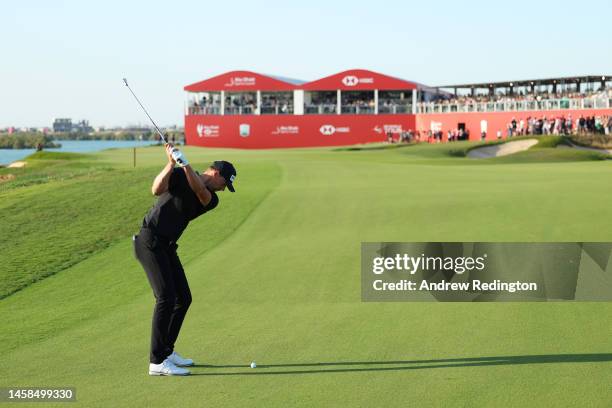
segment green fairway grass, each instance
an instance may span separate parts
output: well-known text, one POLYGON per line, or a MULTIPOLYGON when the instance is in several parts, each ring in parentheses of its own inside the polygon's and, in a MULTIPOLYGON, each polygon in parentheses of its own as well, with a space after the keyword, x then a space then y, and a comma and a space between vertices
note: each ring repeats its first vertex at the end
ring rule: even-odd
POLYGON ((217 158, 232 161, 237 169, 236 193, 222 192, 218 209, 193 221, 179 241, 179 250, 194 298, 177 344, 177 351, 199 363, 187 378, 151 377, 147 375, 150 326, 154 300, 144 272, 133 256, 131 236, 154 201, 149 185, 165 163, 162 147, 138 148, 136 169, 132 167, 132 149, 112 150, 82 156, 35 156, 25 169, 0 169, 0 174, 13 174, 16 178, 0 184, 0 221, 3 239, 0 244, 0 312, 3 373, 0 387, 51 386, 77 387, 77 402, 66 406, 101 407, 374 406, 456 407, 612 407, 612 303, 362 303, 360 297, 360 246, 365 241, 612 241, 612 162, 593 152, 543 147, 500 158, 473 160, 452 153, 475 146, 474 142, 433 145, 412 145, 399 148, 328 148, 257 151, 184 147, 185 154, 198 171, 217 158))

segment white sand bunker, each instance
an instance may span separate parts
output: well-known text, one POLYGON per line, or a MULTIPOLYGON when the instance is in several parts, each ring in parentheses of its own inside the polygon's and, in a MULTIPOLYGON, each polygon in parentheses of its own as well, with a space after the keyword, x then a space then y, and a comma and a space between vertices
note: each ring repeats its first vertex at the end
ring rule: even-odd
POLYGON ((7 166, 9 168, 21 168, 25 167, 27 163, 24 161, 17 161, 12 163, 7 166))
POLYGON ((480 159, 504 156, 524 151, 538 143, 537 139, 529 139, 525 140, 513 141, 495 145, 476 148, 469 151, 466 157, 480 159))

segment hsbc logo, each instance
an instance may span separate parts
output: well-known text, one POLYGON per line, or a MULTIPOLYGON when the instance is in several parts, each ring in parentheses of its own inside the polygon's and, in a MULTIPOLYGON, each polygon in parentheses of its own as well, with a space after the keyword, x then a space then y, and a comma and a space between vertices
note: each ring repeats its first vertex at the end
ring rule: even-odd
POLYGON ((350 128, 348 127, 336 127, 332 125, 322 125, 319 130, 321 134, 326 135, 332 135, 336 133, 350 133, 350 128))
POLYGON ((346 76, 342 79, 342 83, 347 86, 355 86, 359 83, 359 79, 355 76, 346 76))
POLYGON ((346 86, 355 86, 359 84, 360 83, 364 84, 367 83, 372 83, 374 82, 374 78, 359 78, 355 76, 350 75, 342 78, 342 83, 346 86))
POLYGON ((323 125, 322 127, 321 125, 320 132, 324 135, 333 135, 335 132, 336 131, 334 126, 330 125, 323 125))

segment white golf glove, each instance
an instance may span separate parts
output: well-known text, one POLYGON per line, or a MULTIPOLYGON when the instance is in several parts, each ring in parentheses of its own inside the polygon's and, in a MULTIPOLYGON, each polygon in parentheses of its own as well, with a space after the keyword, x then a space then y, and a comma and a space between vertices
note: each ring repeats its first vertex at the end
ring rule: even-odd
POLYGON ((184 167, 188 165, 188 161, 184 155, 178 148, 174 147, 172 149, 172 154, 171 152, 172 157, 175 161, 180 167, 184 167))

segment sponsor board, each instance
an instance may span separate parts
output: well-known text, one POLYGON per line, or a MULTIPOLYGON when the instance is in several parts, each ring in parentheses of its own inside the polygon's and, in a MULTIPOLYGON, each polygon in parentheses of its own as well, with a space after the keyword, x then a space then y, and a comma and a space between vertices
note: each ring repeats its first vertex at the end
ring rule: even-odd
POLYGON ((228 83, 225 84, 226 87, 243 86, 255 86, 256 84, 256 78, 254 77, 231 77, 228 83))
POLYGON ((374 78, 370 77, 366 77, 360 78, 356 76, 352 75, 348 75, 348 76, 343 77, 341 81, 346 86, 356 86, 361 83, 362 84, 366 84, 366 83, 370 84, 374 83, 374 78))
POLYGON ((327 125, 322 125, 319 130, 321 134, 326 135, 332 135, 336 133, 350 133, 350 127, 336 127, 332 125, 328 125, 326 124, 327 125))
POLYGON ((376 125, 373 129, 376 133, 381 134, 385 133, 383 134, 391 133, 398 134, 402 132, 403 128, 401 124, 383 124, 382 126, 376 125))
MULTIPOLYGON (((344 117, 333 115, 295 115, 291 117, 277 115, 218 115, 207 117, 192 115, 185 118, 185 132, 187 144, 211 147, 225 147, 254 149, 265 148, 289 147, 330 146, 377 142, 383 141, 387 135, 386 131, 400 131, 400 126, 403 131, 417 127, 413 117, 396 117, 389 114, 379 118, 372 115, 356 115, 344 117), (375 132, 373 128, 378 128, 380 132, 375 132)), ((429 127, 429 120, 425 125, 429 127)), ((393 133, 396 138, 397 133, 393 133)))
POLYGON ((239 133, 241 137, 246 137, 250 136, 250 125, 248 124, 240 124, 239 127, 239 133))
POLYGON ((293 134, 298 134, 300 133, 299 128, 299 126, 286 126, 280 125, 282 126, 277 126, 275 130, 271 132, 272 135, 293 134))
POLYGON ((202 138, 203 137, 219 137, 220 133, 219 128, 221 128, 217 125, 213 125, 197 124, 196 129, 198 137, 202 138))

